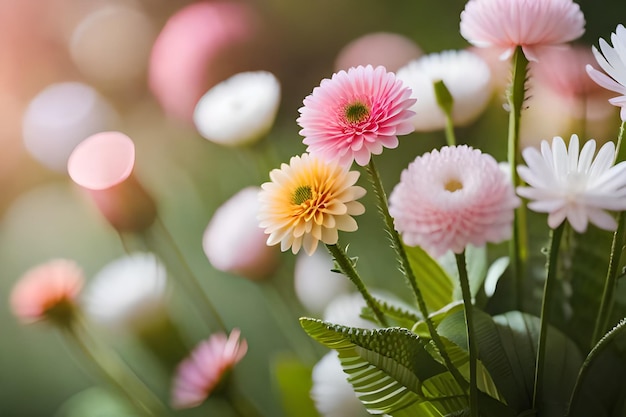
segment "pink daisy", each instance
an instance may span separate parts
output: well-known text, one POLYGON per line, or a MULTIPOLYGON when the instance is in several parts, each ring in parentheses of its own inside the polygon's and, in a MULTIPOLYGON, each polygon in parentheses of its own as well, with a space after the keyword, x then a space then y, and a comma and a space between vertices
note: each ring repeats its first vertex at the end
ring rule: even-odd
POLYGON ((497 243, 510 237, 515 208, 520 202, 507 175, 501 169, 493 157, 476 149, 464 145, 452 147, 443 147, 440 151, 434 150, 416 158, 402 173, 400 182, 391 193, 389 211, 393 218, 396 229, 400 232, 405 243, 411 246, 421 246, 433 256, 439 257, 449 250, 460 254, 468 244, 479 246, 488 242, 497 243))
POLYGON ((222 333, 215 334, 198 344, 189 356, 179 364, 174 377, 172 393, 172 407, 179 409, 196 407, 203 403, 208 397, 225 378, 232 369, 245 355, 247 351, 247 343, 244 339, 240 340, 240 329, 233 329, 228 337, 222 333))
POLYGON ((584 33, 585 20, 578 4, 570 0, 470 0, 461 14, 460 31, 462 36, 472 44, 478 47, 493 47, 502 50, 501 59, 506 59, 510 57, 517 46, 521 46, 526 57, 531 61, 538 61, 538 53, 542 47, 556 45, 568 42, 578 38, 584 33))
POLYGON ((55 259, 28 270, 13 287, 10 297, 11 310, 15 316, 26 323, 38 321, 47 318, 64 322, 70 317, 75 304, 75 300, 83 285, 84 279, 82 271, 73 261, 62 259, 55 259))
POLYGON ((416 102, 411 97, 411 90, 382 66, 374 67, 368 65, 337 72, 329 79, 324 79, 303 102, 304 106, 299 109, 300 115, 297 121, 302 128, 299 133, 304 137, 303 143, 309 146, 306 151, 323 159, 330 160, 338 159, 341 165, 349 166, 353 161, 362 166, 367 165, 372 154, 381 154, 384 147, 393 149, 399 145, 397 135, 409 134, 414 130, 411 119, 414 114, 409 108, 416 102))

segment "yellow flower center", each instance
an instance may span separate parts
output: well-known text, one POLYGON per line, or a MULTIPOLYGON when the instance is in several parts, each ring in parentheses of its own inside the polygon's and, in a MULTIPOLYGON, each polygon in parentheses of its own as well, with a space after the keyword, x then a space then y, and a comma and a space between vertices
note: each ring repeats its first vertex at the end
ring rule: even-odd
POLYGON ((300 205, 305 202, 309 200, 313 197, 312 188, 308 185, 303 185, 297 187, 292 196, 292 202, 297 205, 300 205))
POLYGON ((347 121, 351 123, 357 123, 365 121, 369 117, 370 111, 368 107, 364 104, 360 102, 355 102, 347 105, 344 110, 344 114, 347 121))
POLYGON ((451 179, 446 182, 444 186, 445 190, 451 192, 455 192, 462 189, 463 185, 459 180, 455 179, 451 179))

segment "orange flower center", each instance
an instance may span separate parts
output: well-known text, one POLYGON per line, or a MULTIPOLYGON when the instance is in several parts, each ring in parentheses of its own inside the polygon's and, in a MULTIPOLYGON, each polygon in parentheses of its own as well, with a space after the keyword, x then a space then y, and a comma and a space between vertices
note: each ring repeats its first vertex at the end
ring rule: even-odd
POLYGON ((445 190, 451 192, 455 192, 462 189, 463 185, 459 180, 455 179, 451 179, 446 182, 444 186, 445 190))

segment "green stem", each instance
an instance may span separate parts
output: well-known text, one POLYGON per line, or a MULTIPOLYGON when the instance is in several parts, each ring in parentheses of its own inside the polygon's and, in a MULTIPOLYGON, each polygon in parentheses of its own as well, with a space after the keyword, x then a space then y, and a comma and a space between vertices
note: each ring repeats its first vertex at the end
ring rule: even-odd
MULTIPOLYGON (((512 182, 515 188, 522 184, 516 169, 519 163, 520 155, 520 127, 521 113, 525 99, 525 85, 528 72, 528 60, 524 55, 521 47, 517 47, 513 57, 512 74, 512 83, 507 95, 509 110, 508 143, 508 160, 512 182)), ((524 274, 523 265, 527 257, 526 240, 525 207, 522 205, 515 210, 512 237, 509 246, 511 265, 515 287, 516 308, 521 311, 523 307, 524 274)))
POLYGON ((467 340, 469 355, 469 371, 470 409, 471 417, 478 417, 478 395, 477 378, 476 374, 477 370, 477 362, 478 352, 476 342, 473 317, 473 309, 472 298, 466 264, 465 252, 455 255, 464 305, 466 324, 467 340))
POLYGON ((445 132, 447 144, 449 146, 455 146, 456 144, 456 138, 455 134, 453 121, 451 113, 446 112, 445 115, 446 119, 445 132))
MULTIPOLYGON (((618 217, 618 225, 616 231, 614 232, 608 269, 603 292, 591 342, 592 348, 598 342, 607 329, 614 302, 614 293, 616 288, 617 274, 621 259, 622 252, 624 247, 624 242, 626 223, 625 212, 621 212, 618 217)), ((626 122, 623 121, 620 126, 616 147, 616 151, 614 163, 625 160, 622 154, 622 144, 626 122)))
POLYGON ((124 362, 115 352, 103 344, 93 335, 89 331, 83 322, 81 317, 76 317, 73 321, 63 328, 68 336, 91 362, 97 369, 104 379, 126 397, 141 415, 153 417, 168 415, 167 408, 158 398, 124 362))
POLYGON ((342 273, 348 277, 355 285, 363 297, 368 307, 372 310, 381 326, 387 327, 388 323, 386 318, 380 309, 377 302, 371 295, 367 289, 355 268, 351 259, 350 260, 344 250, 337 245, 332 245, 326 244, 327 248, 337 263, 342 273))
POLYGON ((456 140, 452 115, 453 110, 454 100, 450 92, 445 84, 442 80, 437 80, 433 85, 436 100, 445 117, 445 133, 448 146, 456 146, 456 140))
POLYGON ((548 326, 548 318, 553 290, 555 286, 558 262, 559 247, 561 239, 566 223, 565 220, 561 225, 551 231, 550 246, 548 254, 547 275, 544 286, 540 320, 540 329, 537 352, 533 394, 533 409, 537 411, 537 407, 542 401, 545 360, 545 355, 548 326))
POLYGON ((291 320, 286 320, 287 317, 294 317, 288 305, 281 294, 276 287, 273 280, 270 281, 261 283, 260 285, 265 297, 268 307, 278 326, 286 338, 292 346, 294 352, 300 355, 309 362, 314 363, 318 360, 318 356, 312 344, 315 341, 304 334, 300 325, 296 330, 292 327, 298 322, 291 320), (297 333, 297 338, 293 335, 297 333))
POLYGON ((618 138, 616 146, 616 157, 614 163, 617 163, 626 160, 626 147, 623 147, 622 144, 624 136, 626 124, 626 121, 622 121, 619 131, 618 138))
POLYGON ((618 219, 618 225, 616 231, 614 232, 608 269, 604 288, 591 342, 591 347, 595 346, 607 329, 614 301, 614 294, 617 282, 617 274, 620 263, 622 251, 624 246, 625 224, 626 212, 620 212, 618 219))
POLYGON ((183 288, 194 302, 204 317, 212 317, 219 329, 224 332, 228 333, 227 329, 220 315, 206 294, 173 238, 159 217, 157 217, 153 226, 145 232, 143 236, 148 247, 161 259, 166 263, 172 274, 180 280, 183 288))
POLYGON ((399 235, 395 228, 393 219, 389 213, 387 199, 381 179, 373 160, 372 158, 367 167, 367 171, 377 199, 378 210, 385 224, 385 228, 391 241, 391 244, 396 253, 400 269, 413 292, 419 309, 428 328, 431 338, 442 357, 448 369, 451 373, 460 387, 466 391, 468 388, 468 384, 457 368, 453 364, 437 331, 429 315, 429 312, 404 248, 403 244, 399 235))

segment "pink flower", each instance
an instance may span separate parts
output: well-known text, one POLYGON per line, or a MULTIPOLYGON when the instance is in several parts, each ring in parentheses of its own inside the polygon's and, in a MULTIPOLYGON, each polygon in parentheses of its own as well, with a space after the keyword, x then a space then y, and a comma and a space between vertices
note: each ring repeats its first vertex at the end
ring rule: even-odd
POLYGON ((260 207, 258 195, 262 188, 251 186, 241 190, 228 200, 215 211, 203 235, 202 245, 209 262, 218 270, 235 274, 253 280, 261 280, 269 278, 277 268, 278 264, 277 249, 266 244, 267 237, 263 230, 259 227, 257 217, 260 207))
POLYGON ((189 357, 182 361, 177 368, 173 382, 172 397, 172 407, 179 409, 196 407, 203 403, 214 390, 220 382, 224 380, 232 369, 245 355, 247 351, 247 342, 243 338, 240 342, 240 329, 233 329, 228 337, 222 333, 215 334, 198 344, 189 357))
POLYGON ((84 280, 83 272, 73 261, 62 259, 55 259, 28 270, 13 287, 10 297, 11 310, 16 317, 25 322, 33 322, 48 318, 55 320, 66 321, 72 312, 74 302, 82 287, 84 280))
POLYGON ((521 46, 526 58, 532 61, 538 61, 538 54, 543 47, 556 45, 571 41, 581 36, 584 32, 585 21, 579 5, 570 0, 470 0, 461 14, 460 31, 462 36, 472 44, 479 47, 493 47, 502 50, 501 59, 506 59, 510 57, 517 46, 521 46))
POLYGON ((113 131, 94 134, 80 143, 73 151, 68 160, 68 172, 72 180, 88 192, 101 213, 117 231, 140 231, 150 226, 156 218, 156 204, 133 174, 135 159, 135 149, 133 141, 127 136, 120 132, 113 131))
POLYGON ((494 158, 476 149, 464 145, 452 147, 443 147, 440 151, 434 150, 416 158, 402 173, 400 182, 391 193, 389 211, 394 219, 395 227, 401 233, 405 244, 413 246, 421 246, 433 256, 439 257, 449 250, 460 254, 468 244, 480 246, 488 242, 497 243, 510 237, 514 210, 520 202, 507 175, 498 165, 494 158))
POLYGON ((313 155, 330 161, 338 159, 341 165, 349 166, 353 161, 362 166, 367 165, 372 154, 382 154, 383 147, 394 148, 398 146, 398 135, 410 134, 414 129, 410 120, 414 114, 409 108, 416 102, 411 97, 411 90, 382 66, 374 68, 369 64, 333 74, 332 79, 324 79, 303 102, 304 106, 299 109, 300 116, 297 121, 302 128, 299 133, 306 138, 302 142, 308 146, 307 151, 313 155))

